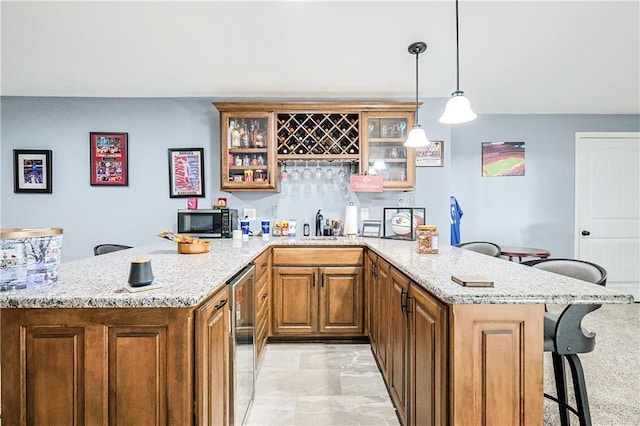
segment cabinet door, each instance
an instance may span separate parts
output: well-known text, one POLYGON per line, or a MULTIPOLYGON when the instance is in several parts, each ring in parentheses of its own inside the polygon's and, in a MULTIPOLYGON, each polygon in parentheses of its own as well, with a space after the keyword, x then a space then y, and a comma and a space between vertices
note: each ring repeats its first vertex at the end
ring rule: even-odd
POLYGON ((230 371, 230 315, 229 290, 225 288, 196 311, 196 371, 197 425, 224 425, 229 424, 230 403, 230 383, 229 379, 230 371))
POLYGON ((193 423, 193 314, 191 309, 182 308, 54 309, 1 309, 2 420, 4 424, 12 425, 27 424, 142 424, 146 425, 189 424, 193 423))
POLYGON ((362 284, 363 272, 363 267, 322 267, 320 272, 319 327, 319 332, 329 334, 363 334, 363 288, 362 284))
POLYGON ((256 366, 258 366, 268 337, 268 329, 267 325, 269 313, 269 282, 270 274, 266 271, 256 281, 255 304, 255 328, 256 350, 256 366))
POLYGON ((266 112, 222 112, 221 117, 221 187, 222 191, 277 191, 277 172, 273 136, 273 114, 266 112))
POLYGON ((363 113, 363 164, 362 169, 368 169, 370 174, 382 175, 384 189, 395 190, 409 190, 415 188, 415 149, 402 146, 414 122, 414 111, 400 112, 390 112, 369 112, 363 113))
POLYGON ((376 279, 375 283, 374 296, 376 300, 375 305, 374 317, 377 324, 376 329, 377 335, 375 352, 384 377, 388 382, 389 376, 389 360, 390 356, 389 343, 391 329, 389 320, 391 307, 391 284, 389 274, 390 265, 381 258, 378 258, 375 271, 376 279))
POLYGON ((409 411, 409 424, 418 426, 439 425, 448 425, 447 406, 447 336, 446 307, 412 282, 411 287, 410 310, 410 371, 411 381, 409 411))
POLYGON ((273 314, 272 319, 273 323, 272 330, 274 335, 309 335, 317 332, 317 312, 318 294, 316 284, 318 272, 317 268, 301 267, 274 267, 274 273, 272 307, 273 314))
POLYGON ((375 272, 376 263, 377 259, 377 255, 371 252, 367 252, 365 256, 364 285, 364 295, 365 299, 364 303, 365 309, 365 332, 368 336, 373 350, 375 352, 377 333, 377 322, 374 315, 377 315, 375 305, 374 290, 376 285, 375 272))
POLYGON ((407 424, 408 378, 408 358, 409 350, 408 345, 409 341, 408 336, 408 318, 407 309, 409 285, 409 280, 394 268, 390 268, 389 275, 391 286, 390 315, 390 324, 389 343, 391 355, 389 367, 389 379, 391 395, 394 402, 400 419, 402 424, 407 424))

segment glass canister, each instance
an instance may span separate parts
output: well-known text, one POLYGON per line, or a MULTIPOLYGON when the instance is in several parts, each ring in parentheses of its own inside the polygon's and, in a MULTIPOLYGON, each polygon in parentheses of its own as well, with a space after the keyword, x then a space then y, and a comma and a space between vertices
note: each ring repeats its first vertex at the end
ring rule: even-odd
POLYGON ((418 244, 417 249, 418 253, 429 254, 437 254, 439 250, 439 244, 438 237, 439 239, 439 234, 435 225, 419 225, 417 228, 417 232, 416 239, 418 244))

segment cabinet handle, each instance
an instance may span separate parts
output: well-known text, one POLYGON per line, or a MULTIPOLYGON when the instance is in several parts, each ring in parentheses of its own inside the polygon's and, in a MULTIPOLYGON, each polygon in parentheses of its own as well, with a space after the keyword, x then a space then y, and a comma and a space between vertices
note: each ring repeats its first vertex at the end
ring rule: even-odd
POLYGON ((316 276, 315 272, 312 272, 312 287, 316 288, 315 287, 316 281, 316 276))
POLYGON ((262 300, 266 300, 267 296, 268 298, 267 293, 264 293, 262 297, 262 300))
POLYGON ((323 271, 321 274, 321 287, 325 288, 324 287, 324 285, 325 275, 323 271))
POLYGON ((407 312, 407 299, 408 293, 403 289, 401 289, 401 300, 400 298, 401 308, 402 312, 407 312))
POLYGON ((217 305, 213 307, 217 310, 219 310, 220 309, 227 304, 228 299, 224 299, 217 305))
POLYGON ((411 302, 414 298, 410 296, 409 297, 407 292, 405 311, 408 314, 415 312, 411 309, 412 303, 413 302, 411 302))
POLYGON ((263 269, 264 268, 267 266, 267 262, 263 262, 262 265, 263 269))

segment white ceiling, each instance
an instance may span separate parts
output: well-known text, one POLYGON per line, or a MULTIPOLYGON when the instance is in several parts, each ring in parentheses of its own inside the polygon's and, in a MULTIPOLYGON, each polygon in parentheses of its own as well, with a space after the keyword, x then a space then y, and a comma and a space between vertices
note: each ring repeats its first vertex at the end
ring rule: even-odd
MULTIPOLYGON (((387 1, 187 2, 147 1, 125 2, 2 1, 2 41, 1 94, 8 96, 188 97, 223 97, 323 99, 412 100, 415 95, 415 56, 409 54, 406 47, 413 41, 427 41, 428 51, 420 56, 420 97, 448 97, 455 88, 455 5, 454 1, 387 1)), ((477 113, 640 113, 640 1, 583 1, 462 1, 460 5, 460 33, 461 85, 477 113)))

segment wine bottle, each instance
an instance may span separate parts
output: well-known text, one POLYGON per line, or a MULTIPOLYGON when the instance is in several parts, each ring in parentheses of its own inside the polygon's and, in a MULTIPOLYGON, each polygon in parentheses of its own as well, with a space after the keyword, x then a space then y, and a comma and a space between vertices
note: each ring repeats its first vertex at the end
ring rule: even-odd
POLYGON ((250 146, 250 137, 249 133, 247 129, 247 124, 243 122, 243 126, 240 130, 240 134, 241 146, 244 148, 249 148, 250 146))
POLYGON ((239 148, 241 145, 241 139, 240 128, 237 121, 233 121, 232 124, 232 128, 230 132, 231 136, 231 147, 234 148, 239 148))

